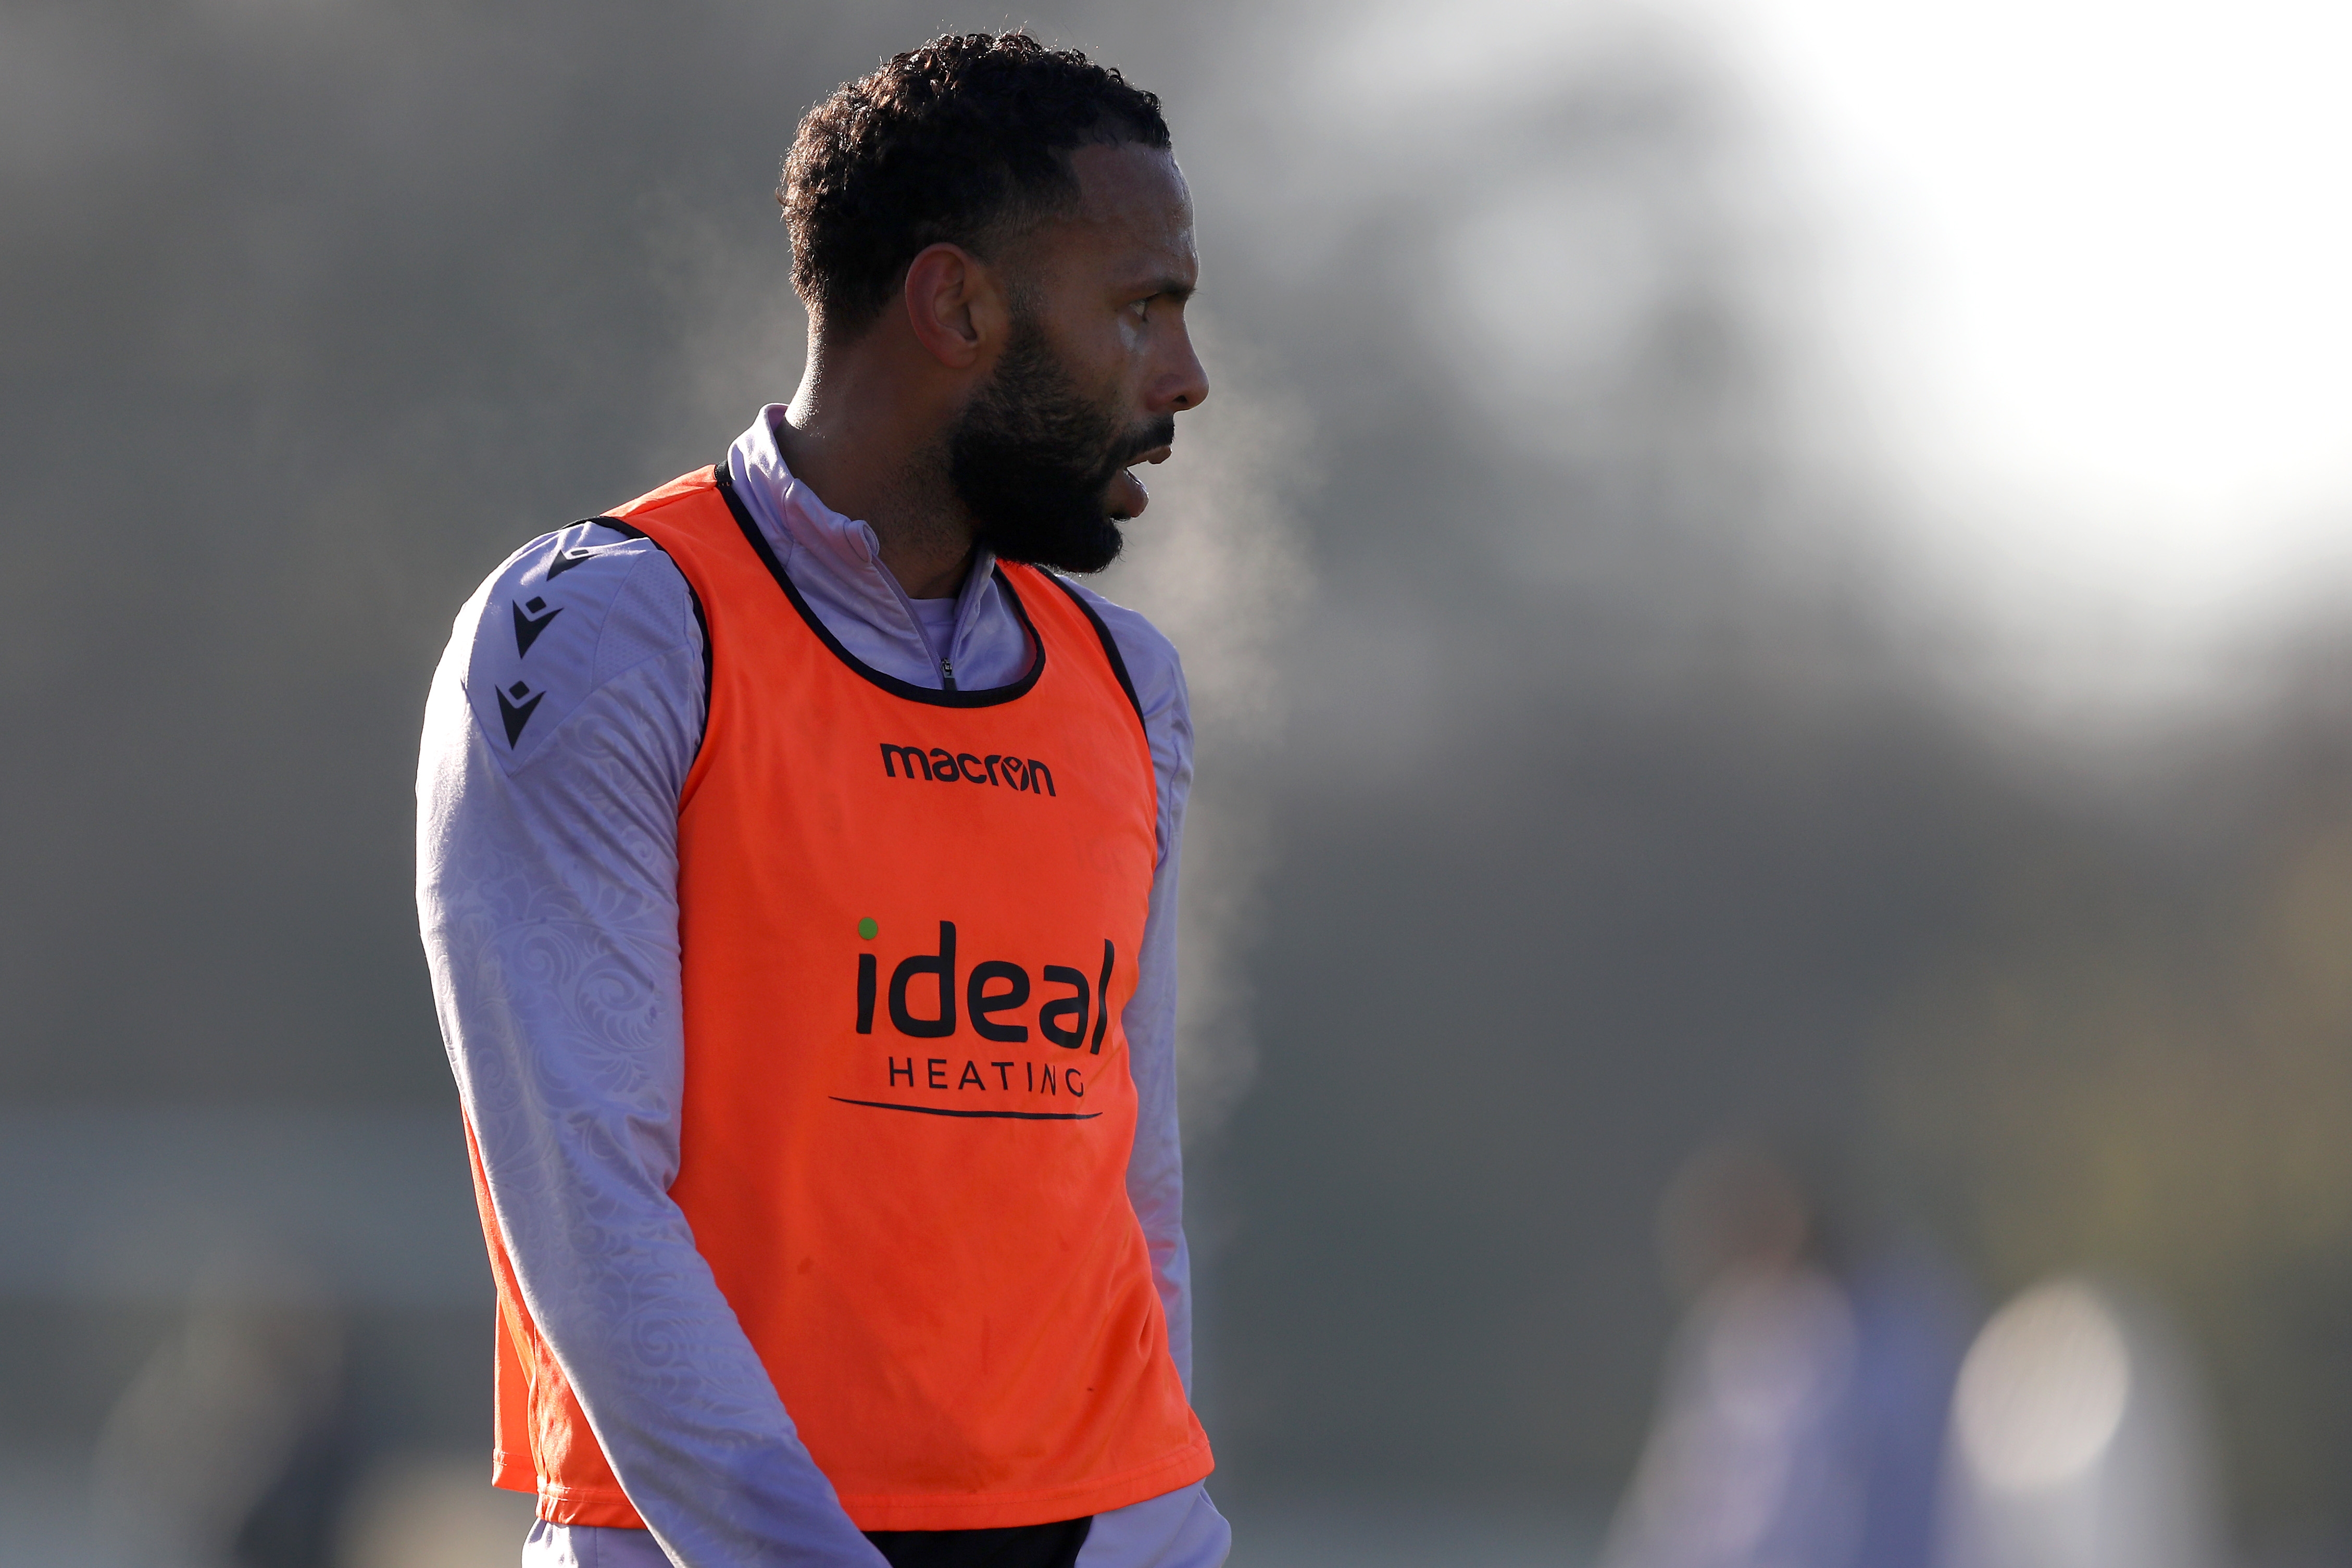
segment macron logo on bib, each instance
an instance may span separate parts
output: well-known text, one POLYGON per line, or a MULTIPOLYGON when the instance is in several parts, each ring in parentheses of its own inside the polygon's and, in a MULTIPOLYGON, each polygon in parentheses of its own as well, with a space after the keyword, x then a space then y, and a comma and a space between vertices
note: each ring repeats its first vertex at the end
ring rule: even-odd
POLYGON ((942 747, 880 744, 880 753, 886 777, 945 783, 961 782, 1051 796, 1056 795, 1050 768, 1042 760, 995 754, 952 753, 942 747))

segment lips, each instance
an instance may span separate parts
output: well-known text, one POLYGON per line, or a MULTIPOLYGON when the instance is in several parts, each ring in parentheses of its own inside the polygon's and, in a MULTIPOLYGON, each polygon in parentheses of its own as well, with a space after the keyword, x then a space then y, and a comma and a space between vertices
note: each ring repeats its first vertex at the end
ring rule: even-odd
POLYGON ((1105 504, 1108 515, 1116 519, 1126 520, 1140 515, 1149 504, 1149 492, 1144 484, 1132 471, 1135 466, 1147 464, 1155 465, 1167 461, 1172 453, 1172 444, 1167 441, 1139 450, 1124 461, 1108 484, 1105 497, 1105 504))
POLYGON ((1129 471, 1122 469, 1114 476, 1107 499, 1108 516, 1124 520, 1139 516, 1149 505, 1149 492, 1143 484, 1129 471))

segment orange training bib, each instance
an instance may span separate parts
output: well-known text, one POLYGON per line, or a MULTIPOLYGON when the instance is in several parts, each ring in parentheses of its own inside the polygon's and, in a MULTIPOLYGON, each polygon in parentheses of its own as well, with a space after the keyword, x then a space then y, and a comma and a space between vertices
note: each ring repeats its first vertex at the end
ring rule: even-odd
MULTIPOLYGON (((1138 1108, 1119 1014, 1133 988, 1156 856, 1156 782, 1142 726, 1109 634, 1076 596, 1039 570, 1001 566, 1001 589, 1031 630, 1036 655, 1022 682, 989 692, 933 692, 857 664, 803 604, 719 471, 702 469, 615 513, 664 548, 698 592, 709 629, 713 680, 706 737, 682 796, 679 832, 686 1082, 676 1200, 810 1450, 862 1530, 944 1530, 1032 1524, 1101 1512, 1192 1483, 1213 1463, 1175 1370, 1141 1228, 1124 1189, 1138 1108)), ((640 1524, 530 1320, 490 1228, 501 1306, 499 1481, 541 1494, 541 1517, 565 1523, 640 1524)))

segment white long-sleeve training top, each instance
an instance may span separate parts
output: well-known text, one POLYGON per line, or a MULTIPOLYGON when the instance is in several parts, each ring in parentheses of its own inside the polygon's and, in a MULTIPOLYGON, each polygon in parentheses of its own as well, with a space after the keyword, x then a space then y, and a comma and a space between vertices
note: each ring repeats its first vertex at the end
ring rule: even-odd
MULTIPOLYGON (((678 795, 703 737, 708 647, 685 577, 653 542, 586 522, 536 538, 507 560, 462 607, 427 703, 419 775, 418 904, 441 1028, 519 1285, 647 1531, 539 1525, 526 1548, 526 1564, 627 1568, 882 1564, 817 1470, 667 1192, 677 1170, 683 1069, 677 849, 678 795)), ((955 601, 911 601, 882 564, 874 531, 829 509, 786 469, 772 434, 783 407, 769 405, 727 454, 736 490, 814 612, 856 657, 904 681, 975 689, 1013 683, 1025 670, 1028 646, 982 556, 955 601)), ((1177 863, 1192 760, 1187 692, 1176 651, 1142 616, 1088 593, 1117 642, 1140 701, 1158 784, 1159 855, 1135 992, 1123 1015, 1140 1112, 1126 1183, 1147 1239, 1178 1370, 1191 1385, 1191 1321, 1174 1060, 1177 863)), ((1095 1517, 1079 1568, 1216 1568, 1230 1535, 1201 1484, 1095 1517)))

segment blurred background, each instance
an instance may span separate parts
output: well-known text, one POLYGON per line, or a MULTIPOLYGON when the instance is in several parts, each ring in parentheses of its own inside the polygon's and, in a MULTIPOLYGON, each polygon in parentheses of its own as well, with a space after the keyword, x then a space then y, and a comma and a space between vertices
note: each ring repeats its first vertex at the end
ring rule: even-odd
POLYGON ((803 332, 770 190, 802 109, 934 31, 1018 25, 1090 50, 1162 95, 1196 197, 1206 275, 1196 314, 1213 385, 1105 591, 1156 615, 1186 653, 1202 741, 1187 884, 1185 1071, 1204 1408, 1241 1565, 2206 1567, 2352 1563, 2352 26, 2339 6, 2004 1, 1943 8, 1810 0, 955 5, 10 0, 0 5, 0 452, 6 493, 0 622, 0 1564, 457 1567, 512 1561, 529 1504, 486 1487, 492 1307, 411 904, 414 752, 425 683, 459 601, 519 543, 708 461, 798 377, 803 332))

